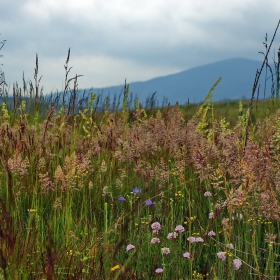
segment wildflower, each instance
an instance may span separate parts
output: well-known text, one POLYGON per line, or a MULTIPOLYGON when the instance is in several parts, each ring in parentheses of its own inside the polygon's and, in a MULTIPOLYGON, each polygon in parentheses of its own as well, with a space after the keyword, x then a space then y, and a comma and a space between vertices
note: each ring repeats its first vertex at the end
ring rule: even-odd
POLYGON ((157 230, 153 230, 153 234, 158 235, 159 231, 157 230))
POLYGON ((110 269, 112 271, 116 271, 114 270, 120 269, 120 265, 117 265, 115 266, 110 269))
POLYGON ((138 187, 134 187, 136 188, 133 188, 133 192, 134 194, 138 194, 140 191, 138 187))
POLYGON ((176 232, 171 232, 173 233, 168 233, 168 234, 167 238, 170 239, 177 238, 178 237, 178 233, 176 232))
POLYGON ((159 222, 154 222, 153 224, 152 222, 151 228, 154 230, 160 230, 161 228, 161 226, 159 222))
POLYGON ((233 262, 235 271, 236 270, 237 270, 241 267, 242 263, 243 262, 239 259, 234 259, 233 262))
POLYGON ((190 259, 191 257, 190 253, 188 252, 187 252, 183 254, 183 257, 186 258, 190 259))
POLYGON ((126 250, 127 252, 135 248, 135 246, 131 244, 129 244, 126 248, 126 250))
POLYGON ((225 247, 230 249, 234 249, 234 247, 232 243, 228 243, 230 244, 226 244, 225 247))
POLYGON ((210 212, 209 215, 209 219, 213 219, 214 217, 214 212, 210 212))
POLYGON ((151 239, 151 243, 153 244, 160 243, 160 239, 156 237, 155 237, 151 239))
POLYGON ((215 232, 213 231, 209 231, 208 234, 209 238, 210 237, 216 236, 215 232))
POLYGON ((125 201, 124 197, 120 196, 119 195, 118 200, 122 202, 125 201))
POLYGON ((170 249, 166 247, 162 247, 164 248, 161 248, 162 253, 165 254, 169 254, 170 253, 170 249))
POLYGON ((150 206, 154 203, 149 199, 148 199, 145 204, 146 206, 150 206))
POLYGON ((178 225, 177 227, 176 225, 175 231, 181 232, 181 233, 185 231, 184 227, 180 225, 178 225))
POLYGON ((218 258, 222 260, 223 262, 226 258, 226 256, 225 252, 218 252, 217 254, 218 258))
POLYGON ((207 191, 204 193, 205 198, 206 197, 211 197, 212 196, 211 192, 207 191))
POLYGON ((195 237, 195 242, 200 243, 204 242, 204 241, 201 237, 197 237, 196 239, 195 237))
POLYGON ((187 240, 191 243, 192 243, 196 242, 196 238, 191 236, 192 237, 187 238, 187 240))
POLYGON ((162 268, 158 268, 154 271, 158 274, 159 274, 163 273, 163 269, 162 268))

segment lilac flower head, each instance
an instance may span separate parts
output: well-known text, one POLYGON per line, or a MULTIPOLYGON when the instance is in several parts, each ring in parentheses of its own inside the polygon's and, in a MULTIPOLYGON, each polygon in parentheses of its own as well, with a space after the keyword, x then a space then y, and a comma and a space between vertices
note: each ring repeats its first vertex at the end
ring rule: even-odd
POLYGON ((153 244, 160 243, 160 239, 156 237, 155 237, 151 239, 151 243, 153 244))
POLYGON ((126 200, 125 199, 123 196, 119 196, 118 199, 118 200, 122 202, 126 200))
POLYGON ((134 189, 133 187, 133 192, 134 194, 138 194, 140 191, 141 190, 137 187, 135 187, 134 189))
POLYGON ((150 206, 154 203, 149 199, 148 199, 145 204, 146 206, 150 206))
POLYGON ((225 247, 230 249, 234 249, 234 247, 232 243, 228 243, 230 244, 226 244, 225 247))
POLYGON ((196 238, 192 236, 186 239, 191 243, 192 243, 196 242, 196 238))
POLYGON ((131 244, 129 244, 126 248, 126 250, 127 252, 135 248, 135 246, 131 244))
POLYGON ((210 237, 216 236, 215 232, 213 231, 209 231, 208 234, 209 238, 210 237))
POLYGON ((211 197, 212 196, 211 192, 208 191, 204 193, 204 196, 207 197, 211 197))
POLYGON ((218 258, 220 258, 223 262, 226 258, 226 256, 225 252, 218 252, 217 254, 218 258))
POLYGON ((176 232, 170 232, 172 233, 168 233, 167 238, 170 239, 174 239, 178 237, 178 233, 176 232))
POLYGON ((181 232, 181 233, 185 231, 184 227, 182 225, 178 225, 177 227, 176 225, 175 231, 180 232, 181 232))
POLYGON ((183 257, 186 258, 190 259, 191 257, 190 253, 188 252, 187 252, 183 254, 183 257))
POLYGON ((233 262, 235 271, 236 270, 237 270, 241 267, 242 263, 243 262, 239 259, 234 259, 233 262))
POLYGON ((197 237, 196 239, 195 237, 195 242, 200 243, 204 242, 204 241, 201 237, 197 237))
POLYGON ((169 254, 170 253, 170 249, 166 247, 162 247, 164 248, 161 248, 161 252, 164 254, 169 254))
POLYGON ((160 230, 161 228, 161 226, 159 222, 154 222, 153 224, 152 222, 151 228, 154 230, 160 230))
POLYGON ((154 271, 158 274, 160 274, 164 271, 163 270, 162 268, 158 268, 154 271))

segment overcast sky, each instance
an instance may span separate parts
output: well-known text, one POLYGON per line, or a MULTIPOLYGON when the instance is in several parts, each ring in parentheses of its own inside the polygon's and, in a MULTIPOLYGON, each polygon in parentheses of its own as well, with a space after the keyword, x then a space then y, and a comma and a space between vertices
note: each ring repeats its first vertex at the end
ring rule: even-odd
MULTIPOLYGON (((23 71, 26 79, 33 79, 35 64, 36 52, 39 57, 39 76, 43 75, 41 84, 45 88, 44 92, 62 90, 64 84, 65 74, 64 65, 66 60, 68 48, 72 48, 69 66, 73 67, 69 76, 79 74, 84 76, 79 79, 79 88, 102 87, 123 84, 126 78, 128 83, 135 81, 144 81, 152 78, 182 71, 197 66, 229 58, 240 57, 262 60, 262 56, 257 52, 264 51, 262 43, 267 32, 269 39, 271 39, 280 17, 280 0, 117 0, 1 0, 0 5, 0 41, 7 40, 5 45, 0 52, 4 57, 0 59, 1 67, 10 86, 17 81, 21 87, 23 71)), ((280 29, 271 53, 276 55, 280 42, 280 29)))

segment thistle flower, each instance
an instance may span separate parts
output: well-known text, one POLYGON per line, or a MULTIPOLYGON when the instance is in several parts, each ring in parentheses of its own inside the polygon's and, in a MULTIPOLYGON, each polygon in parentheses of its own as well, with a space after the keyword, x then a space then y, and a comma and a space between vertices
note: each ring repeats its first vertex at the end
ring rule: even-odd
POLYGON ((131 244, 129 244, 126 248, 126 250, 127 252, 135 248, 135 246, 131 244))
POLYGON ((233 260, 234 268, 235 270, 239 270, 240 266, 241 268, 242 262, 240 259, 235 259, 233 260))

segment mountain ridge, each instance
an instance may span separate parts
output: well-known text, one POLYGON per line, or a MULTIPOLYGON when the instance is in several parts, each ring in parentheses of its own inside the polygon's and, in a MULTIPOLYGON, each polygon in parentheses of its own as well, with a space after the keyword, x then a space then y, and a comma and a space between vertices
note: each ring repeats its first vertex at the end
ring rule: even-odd
MULTIPOLYGON (((156 99, 160 101, 166 97, 171 104, 178 102, 181 106, 188 101, 192 103, 197 103, 203 101, 208 92, 220 76, 222 79, 213 92, 213 102, 228 100, 247 99, 251 98, 252 89, 257 69, 261 69, 262 61, 253 60, 244 58, 232 58, 199 66, 173 74, 157 77, 144 81, 128 82, 130 91, 129 91, 134 97, 137 96, 138 100, 143 103, 147 98, 156 92, 156 99)), ((106 96, 109 95, 119 95, 123 91, 124 85, 119 85, 100 88, 82 89, 87 93, 92 92, 101 93, 106 96)), ((260 80, 260 98, 264 98, 264 73, 262 73, 260 80)), ((267 92, 265 97, 270 97, 271 80, 267 82, 266 88, 267 92)))

